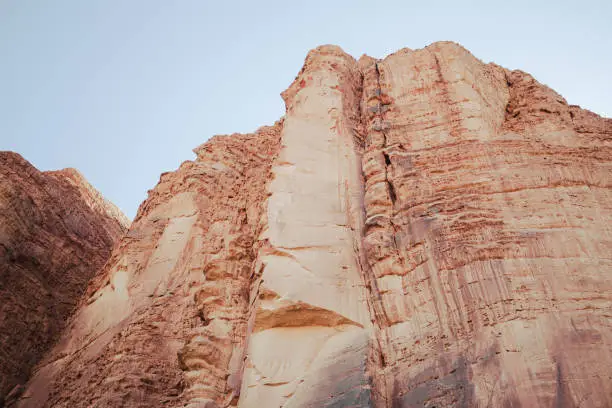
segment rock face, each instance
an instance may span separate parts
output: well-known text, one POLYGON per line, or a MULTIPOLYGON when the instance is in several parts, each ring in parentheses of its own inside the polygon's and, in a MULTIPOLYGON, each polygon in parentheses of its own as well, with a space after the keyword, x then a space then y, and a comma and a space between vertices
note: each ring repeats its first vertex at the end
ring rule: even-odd
POLYGON ((86 287, 88 282, 109 258, 113 245, 128 228, 130 222, 117 208, 108 202, 74 169, 49 172, 40 172, 20 156, 11 152, 0 152, 0 345, 0 406, 7 395, 13 400, 28 380, 31 370, 58 337, 66 321, 86 287))
POLYGON ((310 52, 299 75, 283 95, 287 110, 282 120, 253 134, 215 137, 195 150, 197 159, 163 175, 103 271, 91 282, 85 300, 57 345, 39 365, 18 405, 24 407, 157 406, 186 407, 439 407, 444 406, 539 407, 612 407, 612 183, 612 122, 572 105, 525 73, 482 63, 459 45, 443 41, 419 50, 404 49, 381 60, 364 56, 357 61, 337 47, 324 45, 310 52))

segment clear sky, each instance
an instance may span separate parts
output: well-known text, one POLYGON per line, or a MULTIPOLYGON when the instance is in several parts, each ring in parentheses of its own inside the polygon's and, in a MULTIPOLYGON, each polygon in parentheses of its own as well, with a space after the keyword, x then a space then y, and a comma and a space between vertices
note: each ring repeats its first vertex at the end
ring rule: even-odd
POLYGON ((514 69, 523 69, 562 94, 570 102, 605 116, 612 116, 612 1, 426 1, 338 1, 110 0, 0 0, 0 150, 15 150, 41 170, 77 167, 93 185, 131 217, 163 171, 175 170, 182 161, 195 158, 191 150, 215 134, 252 131, 264 124, 271 124, 285 112, 280 95, 297 74, 309 49, 321 44, 336 44, 357 58, 364 53, 380 58, 403 47, 420 48, 440 39, 459 42, 480 59, 514 69))

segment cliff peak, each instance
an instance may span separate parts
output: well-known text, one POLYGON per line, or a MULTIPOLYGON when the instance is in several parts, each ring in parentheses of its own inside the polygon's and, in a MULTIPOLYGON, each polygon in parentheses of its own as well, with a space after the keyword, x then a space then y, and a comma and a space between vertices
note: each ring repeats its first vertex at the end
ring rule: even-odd
POLYGON ((480 61, 459 44, 440 41, 419 50, 402 49, 379 60, 364 55, 358 61, 335 46, 321 46, 309 52, 301 71, 283 94, 287 110, 281 121, 252 133, 216 136, 194 150, 198 158, 162 175, 103 269, 97 273, 60 341, 35 370, 17 407, 159 406, 182 407, 401 407, 612 406, 610 309, 612 305, 612 241, 609 228, 611 218, 612 121, 566 103, 562 97, 527 74, 480 61))

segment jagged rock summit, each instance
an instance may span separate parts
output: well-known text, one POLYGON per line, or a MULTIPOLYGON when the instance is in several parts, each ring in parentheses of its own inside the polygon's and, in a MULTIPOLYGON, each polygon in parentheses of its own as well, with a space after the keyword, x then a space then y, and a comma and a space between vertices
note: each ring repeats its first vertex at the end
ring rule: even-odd
POLYGON ((66 321, 90 280, 104 264, 110 255, 113 246, 129 227, 129 220, 113 205, 106 200, 74 169, 40 172, 18 154, 11 152, 0 152, 0 345, 0 407, 6 396, 10 403, 22 389, 29 377, 31 368, 38 362, 61 333, 66 321))
POLYGON ((524 73, 481 62, 458 44, 443 41, 418 50, 403 49, 379 61, 366 56, 356 60, 335 46, 322 46, 310 52, 299 75, 284 93, 287 114, 277 123, 251 134, 215 137, 195 150, 198 159, 183 163, 177 171, 163 174, 102 272, 97 275, 59 343, 38 366, 17 406, 26 407, 395 407, 612 407, 612 192, 612 121, 568 104, 561 96, 524 73))

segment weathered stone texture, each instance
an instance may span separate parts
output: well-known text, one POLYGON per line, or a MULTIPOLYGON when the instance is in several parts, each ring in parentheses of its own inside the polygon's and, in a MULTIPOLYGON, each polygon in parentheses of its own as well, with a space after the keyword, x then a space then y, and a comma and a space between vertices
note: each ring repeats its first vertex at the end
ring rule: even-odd
POLYGON ((15 152, 0 152, 0 403, 6 398, 12 400, 17 396, 29 378, 30 371, 57 338, 88 282, 109 257, 113 246, 127 229, 129 222, 115 206, 109 203, 74 169, 46 172, 40 172, 15 152))
POLYGON ((361 191, 358 153, 354 149, 354 127, 358 125, 360 94, 360 73, 354 60, 337 47, 324 46, 310 52, 303 70, 284 95, 287 108, 281 139, 282 147, 274 165, 267 203, 267 228, 260 237, 265 243, 259 251, 258 262, 261 273, 252 298, 254 302, 244 378, 239 407, 275 406, 296 407, 321 407, 333 402, 339 406, 367 405, 370 400, 366 367, 369 351, 370 325, 367 298, 359 266, 359 239, 361 228, 361 191))
POLYGON ((39 365, 20 406, 84 406, 297 407, 507 407, 612 407, 612 192, 612 121, 568 104, 561 96, 522 72, 482 63, 459 45, 443 41, 419 50, 403 49, 379 61, 365 55, 357 61, 335 46, 321 46, 309 53, 303 68, 283 95, 287 112, 281 122, 252 134, 216 137, 196 150, 198 159, 162 176, 105 269, 90 285, 89 297, 44 365, 39 365))
POLYGON ((611 121, 582 113, 586 120, 576 120, 582 111, 568 105, 559 95, 520 72, 509 72, 493 64, 485 65, 455 43, 436 43, 420 51, 404 50, 390 56, 366 71, 364 97, 380 94, 376 107, 382 112, 373 118, 364 156, 366 210, 386 208, 368 215, 365 243, 386 318, 380 326, 387 343, 384 349, 385 396, 383 406, 611 406, 612 390, 608 367, 612 359, 610 316, 612 296, 611 186, 612 182, 611 121), (379 119, 383 130, 374 130, 379 119))
POLYGON ((239 390, 252 268, 255 257, 254 241, 262 226, 261 220, 271 163, 279 144, 280 123, 272 127, 264 127, 254 134, 217 137, 194 150, 198 157, 195 161, 184 162, 177 171, 162 174, 160 182, 141 206, 130 230, 121 241, 104 270, 90 285, 87 300, 71 322, 62 340, 39 368, 21 402, 21 406, 44 407, 145 406, 227 404, 239 390))

